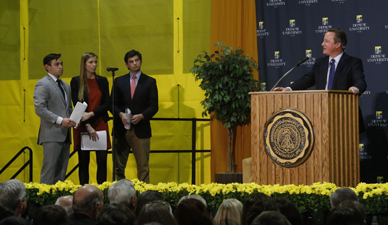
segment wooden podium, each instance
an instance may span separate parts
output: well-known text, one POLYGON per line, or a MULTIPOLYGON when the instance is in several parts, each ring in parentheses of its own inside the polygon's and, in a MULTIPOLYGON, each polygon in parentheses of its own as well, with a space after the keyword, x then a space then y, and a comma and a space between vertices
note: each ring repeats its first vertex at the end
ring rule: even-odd
POLYGON ((301 185, 299 184, 310 185, 316 182, 330 182, 342 187, 347 186, 355 187, 360 182, 359 153, 359 116, 358 97, 347 91, 303 91, 281 92, 251 92, 251 143, 252 165, 252 181, 261 184, 278 184, 283 185, 290 184, 301 185), (271 118, 273 114, 284 109, 291 109, 299 111, 306 116, 312 125, 314 140, 310 156, 302 163, 294 167, 285 167, 274 162, 267 152, 265 146, 264 133, 267 121, 271 118))

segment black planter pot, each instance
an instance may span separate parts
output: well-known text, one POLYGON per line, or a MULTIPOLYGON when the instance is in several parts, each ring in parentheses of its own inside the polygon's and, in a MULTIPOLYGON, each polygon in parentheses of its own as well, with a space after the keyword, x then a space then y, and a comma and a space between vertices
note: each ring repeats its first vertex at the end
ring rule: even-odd
POLYGON ((215 174, 215 182, 218 183, 222 184, 237 183, 242 183, 242 173, 219 173, 215 174))

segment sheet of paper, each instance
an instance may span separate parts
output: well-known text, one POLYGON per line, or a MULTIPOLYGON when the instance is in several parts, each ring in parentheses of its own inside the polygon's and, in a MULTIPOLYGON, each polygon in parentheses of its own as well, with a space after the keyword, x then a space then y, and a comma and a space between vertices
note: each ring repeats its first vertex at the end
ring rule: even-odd
POLYGON ((83 134, 81 134, 81 150, 91 151, 92 150, 107 150, 107 133, 104 129, 104 131, 96 131, 97 134, 99 138, 97 141, 94 141, 90 139, 88 134, 87 133, 83 134))
POLYGON ((82 117, 82 116, 86 109, 88 105, 86 102, 81 103, 79 102, 78 101, 70 117, 70 119, 74 121, 76 124, 77 125, 73 128, 76 128, 82 117))
MULTIPOLYGON (((125 109, 125 114, 128 121, 130 122, 131 120, 131 110, 128 108, 125 109)), ((126 128, 124 129, 130 130, 131 128, 131 123, 127 124, 129 125, 123 126, 126 128)))

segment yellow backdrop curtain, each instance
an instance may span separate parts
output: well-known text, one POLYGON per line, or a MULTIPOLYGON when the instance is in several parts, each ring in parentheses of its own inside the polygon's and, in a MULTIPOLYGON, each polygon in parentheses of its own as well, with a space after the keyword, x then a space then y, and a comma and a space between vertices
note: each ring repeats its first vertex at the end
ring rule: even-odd
MULTIPOLYGON (((217 48, 213 45, 218 41, 224 41, 226 46, 230 46, 234 49, 239 47, 243 49, 244 53, 254 58, 258 62, 257 40, 256 29, 256 9, 254 0, 212 0, 211 23, 211 53, 217 48)), ((227 154, 228 134, 227 130, 221 123, 217 121, 213 114, 211 122, 211 147, 212 151, 211 158, 211 168, 212 180, 214 183, 215 173, 223 173, 227 171, 227 167, 228 159, 227 154)), ((235 162, 237 166, 236 171, 241 172, 243 159, 251 156, 251 135, 250 124, 237 127, 234 133, 232 145, 232 149, 235 153, 235 162)), ((253 77, 258 80, 258 73, 256 70, 253 77)))

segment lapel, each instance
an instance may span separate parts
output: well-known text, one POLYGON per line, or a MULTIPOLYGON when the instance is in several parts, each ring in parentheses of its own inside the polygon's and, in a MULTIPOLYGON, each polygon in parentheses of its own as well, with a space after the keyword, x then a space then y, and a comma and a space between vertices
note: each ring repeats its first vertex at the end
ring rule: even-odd
POLYGON ((321 74, 316 78, 316 89, 319 90, 325 90, 326 84, 327 84, 327 80, 329 64, 329 56, 325 56, 322 60, 322 61, 319 65, 318 69, 317 74, 321 74))
MULTIPOLYGON (((47 74, 47 78, 52 85, 53 85, 57 92, 57 94, 60 98, 61 99, 62 99, 63 104, 67 105, 65 99, 63 98, 62 91, 59 89, 58 84, 51 76, 47 74)), ((65 86, 66 85, 63 85, 64 91, 65 91, 67 96, 69 97, 69 94, 65 86)))
POLYGON ((335 73, 333 84, 333 88, 336 87, 336 84, 344 69, 346 64, 346 60, 350 57, 344 52, 337 66, 335 73))

